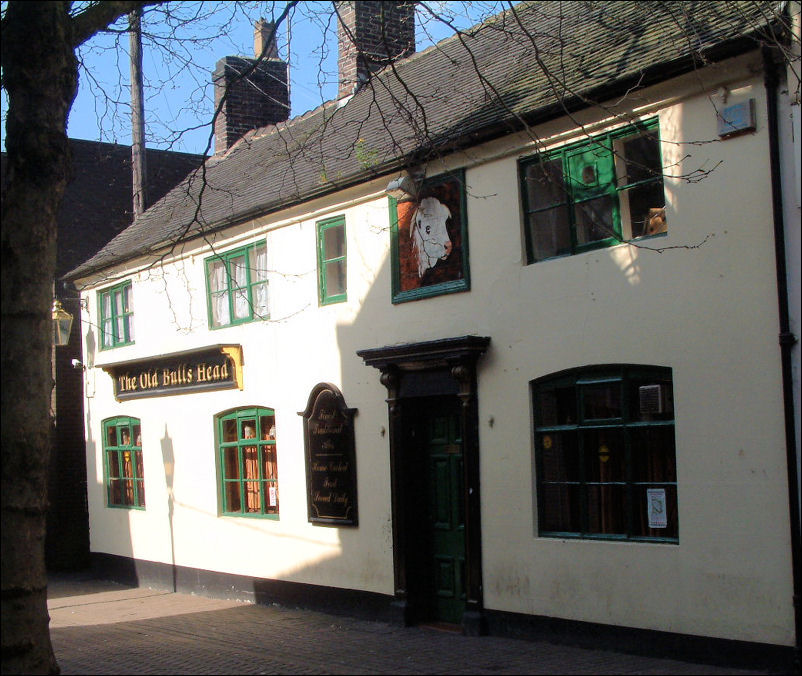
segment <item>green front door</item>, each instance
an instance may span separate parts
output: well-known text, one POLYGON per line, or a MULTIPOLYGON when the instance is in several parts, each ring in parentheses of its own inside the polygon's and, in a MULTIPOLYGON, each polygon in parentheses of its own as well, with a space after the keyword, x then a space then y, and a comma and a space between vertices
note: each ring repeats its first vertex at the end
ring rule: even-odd
POLYGON ((427 585, 429 595, 428 604, 433 620, 455 624, 461 621, 465 603, 465 548, 463 460, 459 402, 456 398, 432 398, 430 405, 425 406, 422 424, 424 435, 422 453, 425 466, 427 497, 427 518, 425 522, 428 558, 427 585))

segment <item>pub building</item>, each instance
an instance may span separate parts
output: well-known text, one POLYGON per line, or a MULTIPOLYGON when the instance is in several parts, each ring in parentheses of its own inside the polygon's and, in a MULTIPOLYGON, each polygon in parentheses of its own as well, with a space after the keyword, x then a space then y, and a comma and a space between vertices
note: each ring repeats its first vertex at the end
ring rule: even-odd
MULTIPOLYGON (((796 477, 789 474, 781 353, 776 250, 772 236, 772 171, 793 171, 787 138, 779 166, 770 171, 772 97, 783 95, 765 87, 767 64, 752 35, 767 17, 724 3, 703 3, 687 21, 699 23, 707 61, 700 66, 669 13, 642 3, 524 3, 488 20, 488 27, 415 54, 414 3, 346 2, 340 9, 359 50, 341 35, 339 99, 289 121, 286 107, 260 109, 259 128, 247 127, 255 90, 286 82, 287 65, 273 50, 220 111, 213 159, 144 214, 68 277, 81 291, 86 456, 92 561, 101 574, 136 584, 259 602, 302 605, 408 625, 440 622, 467 633, 546 637, 746 661, 787 660, 796 643, 792 554, 796 477), (584 35, 568 51, 540 55, 585 97, 566 114, 526 41, 559 28, 584 35), (427 134, 423 141, 396 110, 407 90, 426 111, 427 134), (364 17, 387 22, 388 43, 372 45, 375 34, 361 29, 364 17), (630 53, 622 34, 637 25, 641 48, 630 53), (500 103, 479 80, 474 64, 485 69, 500 103), (369 69, 358 54, 384 52, 369 69)), ((226 57, 214 71, 218 95, 233 72, 249 59, 226 57)), ((260 21, 255 34, 257 55, 273 29, 260 21)))

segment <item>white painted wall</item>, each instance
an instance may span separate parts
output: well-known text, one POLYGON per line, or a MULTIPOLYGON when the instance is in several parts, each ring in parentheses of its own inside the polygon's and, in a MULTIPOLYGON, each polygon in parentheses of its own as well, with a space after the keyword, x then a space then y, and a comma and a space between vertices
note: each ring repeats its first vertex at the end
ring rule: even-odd
MULTIPOLYGON (((271 260, 271 322, 207 331, 203 261, 210 251, 199 248, 166 268, 134 273, 136 345, 88 355, 86 408, 91 550, 204 569, 393 594, 393 578, 386 394, 376 372, 354 354, 360 349, 471 334, 490 336, 493 343, 478 367, 484 603, 491 609, 792 646, 791 575, 765 106, 760 80, 747 78, 749 59, 696 74, 632 100, 641 116, 659 115, 665 162, 677 176, 702 168, 715 170, 698 183, 666 178, 668 235, 637 247, 626 245, 524 266, 516 160, 533 152, 525 137, 504 140, 451 160, 466 169, 472 291, 397 305, 391 303, 387 201, 382 193, 386 179, 308 206, 309 218, 288 211, 229 232, 218 251, 267 237, 271 260), (577 366, 620 362, 669 366, 674 370, 680 545, 565 540, 537 537, 529 381, 544 375, 577 366), (356 529, 308 525, 301 412, 315 383, 334 382, 358 413, 355 419, 360 523, 356 529), (219 516, 214 415, 247 404, 276 408, 281 520, 219 516), (110 378, 99 365, 220 343, 243 345, 245 389, 115 402, 110 378), (141 418, 148 509, 133 511, 105 508, 100 433, 102 419, 118 415, 141 418), (348 303, 318 308, 314 222, 340 213, 347 219, 348 303), (710 96, 723 81, 730 84, 730 100, 756 98, 758 131, 722 142, 716 140, 716 119, 710 96), (174 514, 170 525, 162 449, 170 447, 175 458, 174 514)), ((562 143, 579 137, 566 120, 538 128, 539 137, 562 143)), ((83 333, 96 332, 96 282, 84 291, 90 302, 83 333)))

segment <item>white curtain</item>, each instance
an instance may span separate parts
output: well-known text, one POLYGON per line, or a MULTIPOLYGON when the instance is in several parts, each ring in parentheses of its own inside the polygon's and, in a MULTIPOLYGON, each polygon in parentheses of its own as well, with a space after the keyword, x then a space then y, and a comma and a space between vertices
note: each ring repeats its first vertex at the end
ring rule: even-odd
POLYGON ((267 269, 267 251, 265 245, 251 250, 250 255, 251 275, 253 294, 254 316, 257 318, 267 318, 269 313, 268 296, 267 269))
POLYGON ((226 325, 230 323, 228 296, 227 289, 226 267, 223 261, 214 261, 211 263, 210 284, 213 322, 215 326, 226 325))
POLYGON ((238 256, 231 259, 231 267, 232 283, 235 288, 234 307, 235 319, 241 319, 250 317, 250 311, 248 295, 246 261, 244 256, 238 256))
POLYGON ((113 342, 113 329, 111 317, 111 293, 107 293, 102 295, 103 311, 103 325, 102 329, 103 333, 103 343, 104 347, 111 347, 113 342))

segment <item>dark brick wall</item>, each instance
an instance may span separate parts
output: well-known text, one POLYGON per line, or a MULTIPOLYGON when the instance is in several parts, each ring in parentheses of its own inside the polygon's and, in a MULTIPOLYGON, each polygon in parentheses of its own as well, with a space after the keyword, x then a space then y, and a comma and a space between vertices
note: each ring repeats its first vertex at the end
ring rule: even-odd
POLYGON ((240 79, 240 75, 253 66, 256 60, 241 57, 229 56, 218 61, 213 75, 216 109, 226 90, 226 98, 215 122, 215 153, 223 153, 248 131, 287 120, 290 112, 287 63, 279 59, 267 59, 258 64, 255 70, 244 78, 240 79))
POLYGON ((353 93, 356 86, 365 82, 374 73, 386 66, 390 60, 407 56, 415 52, 415 27, 414 14, 415 2, 374 1, 356 0, 337 2, 337 8, 340 21, 338 31, 339 55, 338 59, 339 81, 338 97, 343 97, 353 93))

